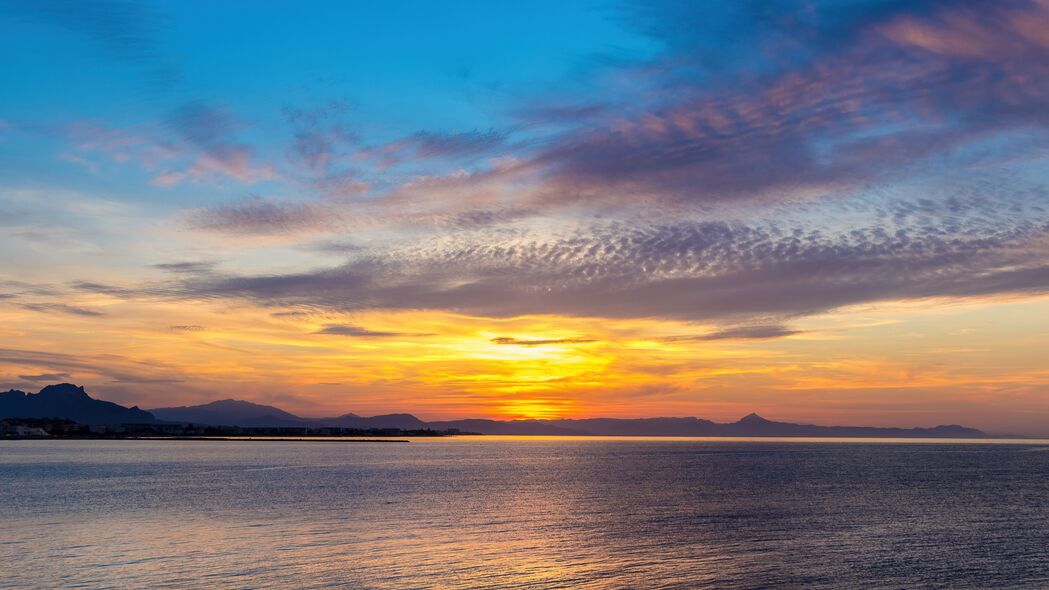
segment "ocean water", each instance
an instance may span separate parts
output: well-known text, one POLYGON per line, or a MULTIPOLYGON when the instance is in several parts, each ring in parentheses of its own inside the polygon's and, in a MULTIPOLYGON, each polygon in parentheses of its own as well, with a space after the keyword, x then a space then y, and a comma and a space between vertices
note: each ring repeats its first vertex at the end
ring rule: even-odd
POLYGON ((0 588, 572 588, 1049 588, 1049 445, 1023 442, 1010 444, 700 440, 461 438, 404 443, 105 441, 0 441, 0 588))

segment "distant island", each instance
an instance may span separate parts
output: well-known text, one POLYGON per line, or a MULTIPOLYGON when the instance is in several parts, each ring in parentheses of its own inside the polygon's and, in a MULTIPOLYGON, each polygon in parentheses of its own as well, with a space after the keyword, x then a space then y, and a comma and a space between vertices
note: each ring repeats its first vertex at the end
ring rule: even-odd
POLYGON ((46 386, 36 394, 13 390, 0 394, 0 434, 50 436, 97 435, 176 436, 427 436, 466 434, 497 435, 756 437, 983 438, 989 436, 977 429, 956 425, 943 425, 927 428, 828 426, 771 421, 752 413, 733 423, 720 423, 693 417, 671 417, 628 419, 606 418, 499 421, 487 419, 467 419, 426 422, 410 414, 393 414, 365 417, 350 413, 330 418, 304 418, 274 407, 245 401, 229 399, 198 405, 143 410, 93 398, 80 386, 64 383, 46 386))

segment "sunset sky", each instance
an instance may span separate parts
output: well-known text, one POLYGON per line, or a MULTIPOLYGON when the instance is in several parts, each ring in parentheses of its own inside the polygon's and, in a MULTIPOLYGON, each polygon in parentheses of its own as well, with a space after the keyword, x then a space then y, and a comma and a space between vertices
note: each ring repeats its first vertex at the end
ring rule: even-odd
POLYGON ((698 416, 725 422, 754 411, 772 419, 832 424, 909 426, 960 423, 990 431, 1049 435, 1049 1, 756 1, 304 2, 284 9, 267 2, 0 0, 0 388, 33 391, 56 381, 83 384, 94 397, 150 408, 237 397, 311 416, 410 412, 425 419, 698 416))

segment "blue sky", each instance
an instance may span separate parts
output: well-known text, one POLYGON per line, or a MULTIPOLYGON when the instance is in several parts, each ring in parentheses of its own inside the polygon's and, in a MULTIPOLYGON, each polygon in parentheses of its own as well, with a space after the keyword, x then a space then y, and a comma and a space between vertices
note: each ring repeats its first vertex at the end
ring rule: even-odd
MULTIPOLYGON (((0 98, 0 107, 9 125, 26 131, 17 143, 2 143, 11 174, 54 182, 56 171, 79 186, 93 181, 73 166, 57 167, 46 155, 72 126, 88 122, 122 130, 162 125, 171 112, 187 104, 201 104, 226 112, 239 135, 272 158, 282 157, 290 132, 286 111, 339 107, 336 115, 360 145, 380 145, 419 131, 450 133, 515 129, 524 140, 531 135, 511 115, 534 98, 562 94, 570 100, 598 76, 599 62, 610 57, 638 58, 652 52, 654 43, 617 25, 612 7, 595 3, 530 3, 499 8, 484 2, 444 5, 426 2, 360 3, 318 2, 301 11, 270 3, 247 7, 237 3, 160 2, 156 3, 86 2, 78 9, 14 4, 3 21, 6 55, 0 74, 18 88, 0 98)), ((134 183, 136 170, 111 170, 134 183)), ((115 181, 107 190, 126 191, 127 185, 115 181)))

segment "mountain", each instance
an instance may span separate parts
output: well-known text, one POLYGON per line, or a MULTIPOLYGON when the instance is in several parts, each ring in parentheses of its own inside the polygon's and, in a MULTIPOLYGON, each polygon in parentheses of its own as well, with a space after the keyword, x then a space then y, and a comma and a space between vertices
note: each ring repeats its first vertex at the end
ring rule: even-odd
POLYGON ((789 437, 895 437, 916 438, 983 437, 987 435, 976 429, 955 425, 942 425, 930 428, 858 427, 846 426, 823 426, 770 421, 756 414, 752 413, 735 423, 723 425, 726 436, 766 436, 789 437))
POLYGON ((456 428, 465 432, 473 432, 481 434, 548 435, 646 436, 722 436, 729 437, 752 436, 783 437, 840 437, 961 438, 986 437, 984 433, 976 429, 953 425, 909 429, 895 428, 808 425, 769 421, 756 414, 750 414, 735 423, 719 423, 693 417, 676 418, 615 419, 607 418, 506 421, 483 420, 457 420, 426 423, 432 429, 456 428))
POLYGON ((307 424, 306 420, 276 407, 238 400, 224 399, 201 405, 160 408, 149 410, 156 418, 165 421, 221 426, 267 427, 302 426, 307 424))
POLYGON ((276 407, 238 400, 226 399, 201 405, 160 408, 150 410, 159 420, 217 426, 263 427, 318 427, 325 426, 361 429, 395 429, 410 430, 427 428, 426 423, 410 414, 392 414, 369 417, 364 417, 351 413, 331 418, 305 418, 287 412, 276 407))
POLYGON ((347 414, 334 418, 326 418, 310 419, 310 423, 334 427, 368 429, 378 428, 380 429, 393 428, 405 430, 415 430, 431 428, 427 423, 410 414, 390 414, 371 417, 364 417, 353 414, 347 414))
POLYGON ((719 423, 695 418, 604 419, 550 420, 543 423, 584 432, 588 434, 611 436, 730 436, 805 437, 890 437, 913 438, 985 437, 984 433, 976 429, 953 425, 909 429, 899 428, 837 426, 823 426, 769 421, 754 412, 733 423, 719 423))
POLYGON ((111 402, 90 398, 82 387, 67 383, 46 386, 35 394, 14 390, 0 394, 0 418, 59 418, 72 420, 81 424, 156 423, 157 419, 150 413, 142 410, 136 406, 129 408, 111 402))
POLYGON ((700 436, 831 437, 972 438, 987 437, 985 433, 976 429, 955 425, 943 425, 930 428, 908 428, 836 426, 824 426, 771 421, 753 413, 731 423, 720 423, 693 417, 668 417, 633 419, 602 418, 504 421, 484 419, 466 419, 426 422, 410 414, 391 414, 367 417, 351 413, 329 418, 304 418, 274 407, 236 400, 222 400, 203 405, 149 410, 160 420, 222 426, 326 426, 361 429, 442 430, 456 429, 465 432, 494 435, 619 436, 700 436))
POLYGON ((626 419, 595 418, 591 419, 570 419, 545 421, 549 424, 587 434, 603 436, 709 436, 719 425, 708 420, 691 417, 679 418, 666 417, 662 418, 626 419))
POLYGON ((462 432, 493 435, 535 435, 558 436, 585 436, 593 433, 567 428, 544 422, 524 420, 518 421, 500 421, 484 419, 462 419, 458 420, 431 422, 427 423, 428 427, 435 430, 443 430, 456 429, 462 432))

